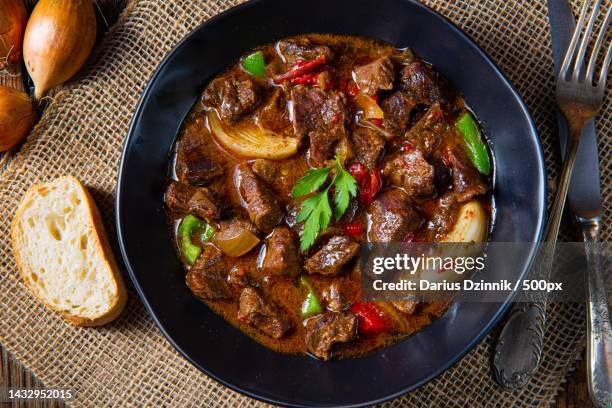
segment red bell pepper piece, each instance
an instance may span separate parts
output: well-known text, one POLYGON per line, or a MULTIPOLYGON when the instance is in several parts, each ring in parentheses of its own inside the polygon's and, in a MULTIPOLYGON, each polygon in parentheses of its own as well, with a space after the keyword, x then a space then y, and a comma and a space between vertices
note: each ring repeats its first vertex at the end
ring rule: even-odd
POLYGON ((375 125, 379 127, 381 127, 383 122, 383 120, 379 118, 372 118, 374 119, 369 119, 370 122, 375 125))
POLYGON ((311 74, 305 74, 301 76, 291 79, 290 81, 292 85, 306 84, 313 85, 317 84, 317 78, 315 75, 311 74))
POLYGON ((357 237, 362 235, 364 231, 364 225, 360 223, 354 222, 356 223, 350 223, 343 226, 344 233, 349 236, 353 237, 357 237))
POLYGON ((405 153, 408 152, 410 152, 414 150, 414 146, 412 144, 405 142, 401 147, 401 151, 405 153))
POLYGON ((382 180, 379 169, 374 169, 369 176, 369 183, 364 183, 362 189, 360 193, 360 198, 363 203, 370 204, 374 199, 374 198, 382 188, 382 180))
POLYGON ((357 85, 354 81, 351 80, 347 85, 347 94, 352 97, 353 97, 357 96, 360 92, 360 91, 357 85))
POLYGON ((316 68, 326 64, 326 58, 324 54, 312 60, 306 61, 300 61, 295 64, 290 70, 283 74, 278 75, 274 77, 274 82, 278 84, 284 81, 293 79, 301 76, 312 71, 316 68))
POLYGON ((357 302, 351 306, 350 310, 358 316, 358 329, 361 334, 371 334, 386 331, 390 328, 389 319, 387 315, 372 302, 357 302))
POLYGON ((350 174, 354 177, 357 182, 357 183, 361 185, 364 180, 369 177, 369 176, 365 167, 362 163, 358 162, 355 162, 350 165, 348 169, 350 174))

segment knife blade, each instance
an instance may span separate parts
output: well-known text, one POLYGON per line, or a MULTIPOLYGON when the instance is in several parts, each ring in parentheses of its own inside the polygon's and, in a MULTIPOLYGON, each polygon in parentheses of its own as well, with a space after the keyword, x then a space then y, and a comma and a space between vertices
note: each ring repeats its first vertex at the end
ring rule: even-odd
MULTIPOLYGON (((567 199, 570 208, 576 217, 585 218, 593 218, 599 216, 601 212, 601 202, 598 146, 594 121, 589 121, 583 130, 574 170, 571 179, 567 199)), ((557 76, 575 27, 575 21, 571 6, 567 0, 548 0, 548 13, 551 29, 553 59, 555 77, 557 76)), ((557 109, 558 130, 562 156, 565 157, 568 134, 568 128, 566 120, 561 111, 557 109)))

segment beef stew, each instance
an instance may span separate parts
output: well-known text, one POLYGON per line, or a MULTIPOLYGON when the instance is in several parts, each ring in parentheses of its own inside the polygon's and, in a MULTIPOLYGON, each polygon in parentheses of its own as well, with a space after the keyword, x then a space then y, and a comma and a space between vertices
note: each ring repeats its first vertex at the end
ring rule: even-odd
POLYGON ((388 345, 425 327, 446 310, 448 304, 406 302, 370 303, 360 301, 359 247, 363 242, 384 242, 484 240, 491 211, 490 157, 473 116, 461 98, 434 69, 407 49, 401 50, 378 40, 347 36, 315 34, 289 38, 255 49, 211 81, 185 121, 178 138, 172 168, 173 179, 166 190, 165 204, 177 252, 187 271, 186 282, 193 293, 228 321, 265 346, 284 353, 309 354, 321 359, 355 357, 388 345), (479 235, 466 237, 456 232, 458 220, 469 210, 470 221, 482 224, 479 235))

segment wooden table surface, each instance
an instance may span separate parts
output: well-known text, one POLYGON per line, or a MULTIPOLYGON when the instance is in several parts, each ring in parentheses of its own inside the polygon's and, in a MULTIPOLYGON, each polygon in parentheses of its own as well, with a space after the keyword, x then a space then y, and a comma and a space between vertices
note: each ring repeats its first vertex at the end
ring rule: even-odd
MULTIPOLYGON (((589 397, 586 385, 586 368, 583 360, 576 361, 576 369, 568 375, 567 381, 556 399, 551 406, 554 408, 589 408, 593 407, 589 397)), ((42 383, 36 380, 35 376, 30 373, 26 370, 0 345, 0 352, 1 356, 0 363, 0 388, 6 387, 11 388, 26 388, 43 387, 42 383)), ((66 406, 61 402, 50 401, 38 402, 33 401, 12 403, 0 401, 0 408, 62 408, 66 406)))

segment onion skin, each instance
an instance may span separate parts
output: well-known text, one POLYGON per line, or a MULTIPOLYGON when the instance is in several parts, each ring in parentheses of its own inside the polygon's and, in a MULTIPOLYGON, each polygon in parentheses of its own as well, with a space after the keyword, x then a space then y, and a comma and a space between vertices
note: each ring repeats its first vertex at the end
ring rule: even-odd
POLYGON ((95 12, 91 0, 40 0, 35 7, 31 15, 26 28, 23 47, 23 54, 26 66, 35 86, 35 98, 39 99, 46 94, 48 90, 67 81, 81 69, 94 47, 97 29, 95 12))
POLYGON ((0 0, 0 69, 4 69, 19 63, 21 57, 23 40, 27 19, 27 12, 22 0, 0 0))
POLYGON ((0 152, 3 152, 15 146, 25 138, 36 122, 36 112, 29 96, 24 92, 13 89, 8 87, 0 86, 0 152))

